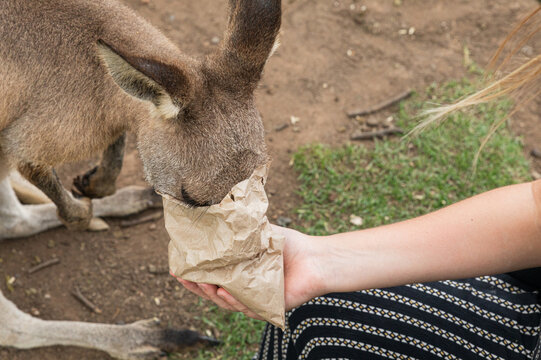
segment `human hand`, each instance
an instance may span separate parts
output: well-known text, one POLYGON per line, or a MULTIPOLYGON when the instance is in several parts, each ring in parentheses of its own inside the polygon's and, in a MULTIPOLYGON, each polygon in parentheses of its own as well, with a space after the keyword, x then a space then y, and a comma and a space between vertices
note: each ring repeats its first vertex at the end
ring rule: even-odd
MULTIPOLYGON (((321 266, 321 261, 325 255, 325 244, 322 238, 314 237, 293 230, 272 225, 274 231, 285 236, 284 256, 285 302, 287 310, 300 305, 314 297, 325 293, 325 275, 321 266)), ((179 282, 188 290, 203 298, 212 301, 222 308, 232 311, 242 312, 249 317, 262 320, 259 316, 237 300, 226 290, 215 285, 190 282, 176 277, 179 282)))

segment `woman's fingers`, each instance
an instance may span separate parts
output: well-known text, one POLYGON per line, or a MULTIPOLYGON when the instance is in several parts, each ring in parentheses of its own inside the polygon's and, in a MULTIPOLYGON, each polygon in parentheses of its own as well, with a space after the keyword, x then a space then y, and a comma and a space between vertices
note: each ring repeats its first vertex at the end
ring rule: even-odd
POLYGON ((243 304, 241 303, 237 300, 223 288, 219 288, 217 291, 217 295, 220 297, 237 311, 244 313, 245 315, 255 319, 261 320, 265 320, 249 309, 243 304))
POLYGON ((198 284, 188 281, 178 278, 177 279, 186 289, 199 296, 207 300, 211 300, 210 299, 205 293, 198 285, 198 284))
POLYGON ((199 284, 179 278, 173 275, 186 289, 199 296, 207 300, 215 302, 219 306, 225 309, 232 311, 239 311, 225 301, 216 294, 218 287, 214 285, 204 284, 199 284))
POLYGON ((212 301, 222 308, 232 311, 245 313, 245 315, 258 320, 265 320, 259 316, 233 297, 231 294, 224 289, 210 284, 196 283, 179 278, 172 274, 186 289, 207 300, 212 301))
POLYGON ((202 284, 197 284, 202 291, 207 295, 209 299, 219 306, 225 309, 232 311, 237 311, 234 307, 229 304, 223 299, 217 295, 218 287, 214 285, 206 284, 200 283, 202 284))

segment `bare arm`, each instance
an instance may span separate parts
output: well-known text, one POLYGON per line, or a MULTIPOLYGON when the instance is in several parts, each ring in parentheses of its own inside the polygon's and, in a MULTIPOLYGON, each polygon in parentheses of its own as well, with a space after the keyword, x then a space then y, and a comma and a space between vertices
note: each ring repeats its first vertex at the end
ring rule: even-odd
POLYGON ((352 291, 361 289, 401 285, 414 282, 423 282, 501 273, 522 269, 541 266, 541 229, 540 225, 541 181, 500 188, 478 195, 424 216, 391 225, 371 229, 319 238, 318 242, 325 241, 328 245, 326 251, 327 255, 321 258, 330 279, 337 279, 325 285, 323 291, 352 291))
MULTIPOLYGON (((480 275, 494 274, 541 266, 541 181, 498 188, 473 197, 421 217, 381 227, 322 237, 313 237, 288 229, 276 228, 285 233, 287 240, 284 252, 286 303, 288 309, 297 306, 314 297, 332 292, 343 292, 402 285, 410 283, 472 277, 480 275)), ((227 308, 242 311, 249 315, 254 315, 224 290, 212 285, 182 282, 188 289, 227 308)))

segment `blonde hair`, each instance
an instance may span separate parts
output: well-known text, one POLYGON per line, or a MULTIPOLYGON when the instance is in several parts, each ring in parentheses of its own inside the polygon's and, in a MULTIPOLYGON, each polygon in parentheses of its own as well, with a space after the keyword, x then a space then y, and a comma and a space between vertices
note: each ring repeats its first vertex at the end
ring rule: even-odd
POLYGON ((492 124, 488 133, 481 143, 480 148, 474 159, 474 165, 478 160, 479 154, 497 129, 509 119, 518 109, 537 97, 541 92, 536 86, 541 75, 541 54, 536 55, 525 61, 521 59, 518 66, 512 64, 512 60, 517 59, 517 55, 526 45, 541 29, 541 20, 535 16, 541 11, 541 5, 521 21, 508 35, 501 44, 493 56, 487 68, 487 74, 484 80, 485 86, 480 90, 452 104, 441 106, 423 111, 420 115, 426 118, 412 130, 409 134, 417 134, 430 125, 440 123, 454 112, 492 101, 504 97, 513 97, 517 99, 514 107, 509 114, 500 120, 496 121, 492 124), (505 74, 504 69, 512 65, 512 70, 505 74))

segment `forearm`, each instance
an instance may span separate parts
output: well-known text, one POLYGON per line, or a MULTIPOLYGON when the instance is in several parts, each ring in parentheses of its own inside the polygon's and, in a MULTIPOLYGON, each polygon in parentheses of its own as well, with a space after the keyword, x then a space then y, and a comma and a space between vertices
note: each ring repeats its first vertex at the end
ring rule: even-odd
POLYGON ((318 239, 326 244, 322 263, 329 276, 324 292, 346 291, 402 285, 409 283, 461 278, 500 273, 526 268, 541 266, 541 238, 540 223, 541 181, 500 188, 471 198, 421 217, 391 225, 360 231, 340 234, 318 239))

